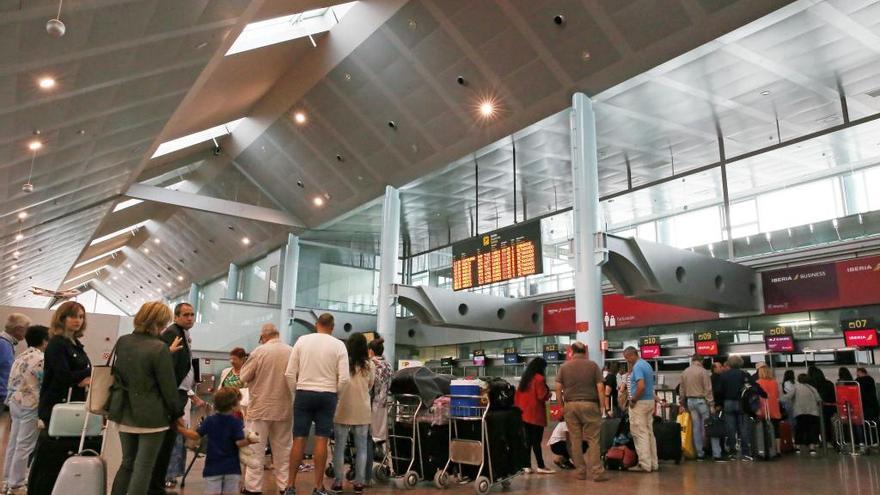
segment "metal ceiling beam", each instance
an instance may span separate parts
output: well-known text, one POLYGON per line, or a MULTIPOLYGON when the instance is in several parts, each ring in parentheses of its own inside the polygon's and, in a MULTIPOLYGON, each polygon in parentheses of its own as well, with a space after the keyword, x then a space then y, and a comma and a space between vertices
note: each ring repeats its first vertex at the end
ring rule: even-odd
POLYGON ((185 208, 270 223, 293 227, 305 227, 303 223, 285 212, 273 209, 210 197, 206 196, 139 184, 134 184, 123 194, 129 197, 149 201, 173 205, 185 208))

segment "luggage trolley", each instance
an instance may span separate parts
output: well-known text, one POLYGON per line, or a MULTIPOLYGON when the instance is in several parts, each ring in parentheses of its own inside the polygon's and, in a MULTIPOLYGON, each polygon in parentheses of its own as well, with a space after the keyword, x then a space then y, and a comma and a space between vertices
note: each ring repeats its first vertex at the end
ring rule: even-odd
POLYGON ((392 419, 388 435, 389 452, 388 457, 388 465, 389 477, 409 489, 414 489, 418 482, 424 480, 424 463, 418 454, 420 441, 418 417, 422 410, 422 401, 419 396, 410 394, 395 394, 391 407, 392 419), (400 433, 404 424, 411 425, 412 431, 410 435, 400 433), (395 465, 408 462, 406 469, 400 470, 401 474, 395 469, 395 465), (402 454, 409 452, 408 458, 402 454), (416 463, 418 456, 418 466, 416 463))
POLYGON ((477 395, 450 395, 451 407, 449 435, 449 459, 444 469, 435 475, 434 484, 439 488, 447 488, 450 484, 450 469, 454 463, 459 466, 459 472, 462 465, 476 466, 478 468, 474 481, 475 492, 479 495, 487 495, 494 484, 501 484, 503 488, 509 488, 511 479, 519 475, 520 470, 509 476, 496 478, 492 462, 491 449, 486 418, 490 408, 490 402, 482 403, 484 397, 477 395), (479 423, 479 432, 480 440, 462 438, 459 434, 459 422, 479 423))

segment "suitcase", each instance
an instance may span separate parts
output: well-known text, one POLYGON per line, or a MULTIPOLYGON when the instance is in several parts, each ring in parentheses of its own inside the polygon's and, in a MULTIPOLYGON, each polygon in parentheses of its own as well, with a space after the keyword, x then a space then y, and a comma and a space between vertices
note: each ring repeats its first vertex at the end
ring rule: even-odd
MULTIPOLYGON (((34 452, 28 479, 28 495, 51 495, 57 479, 65 461, 79 452, 80 438, 63 437, 55 438, 49 436, 47 430, 42 430, 36 448, 34 452)), ((103 440, 99 437, 91 437, 86 439, 84 446, 88 450, 100 451, 103 440)), ((86 491, 78 493, 84 495, 92 492, 86 491)))
POLYGON ((49 437, 80 437, 83 432, 85 425, 86 432, 86 436, 100 436, 102 427, 102 417, 97 415, 88 414, 85 406, 86 402, 68 402, 57 404, 53 407, 48 430, 49 437))
POLYGON ((659 460, 669 460, 673 461, 677 464, 681 463, 682 456, 681 425, 675 422, 655 422, 653 426, 657 455, 659 460))
POLYGON ((615 437, 620 433, 623 420, 620 418, 604 418, 600 428, 600 453, 604 456, 613 445, 615 437))
POLYGON ((638 464, 638 457, 635 451, 630 447, 622 445, 617 445, 610 448, 605 457, 605 465, 607 470, 624 470, 632 467, 638 464))
POLYGON ((779 423, 780 447, 781 449, 781 453, 790 453, 794 451, 794 443, 793 430, 790 422, 784 420, 779 423))
POLYGON ((85 450, 69 458, 63 463, 51 495, 65 495, 73 493, 79 494, 100 495, 105 495, 106 479, 105 466, 100 454, 91 450, 85 450))
POLYGON ((774 434, 774 428, 772 422, 768 419, 757 418, 754 425, 752 447, 753 445, 753 456, 766 461, 774 458, 776 454, 776 450, 774 434))

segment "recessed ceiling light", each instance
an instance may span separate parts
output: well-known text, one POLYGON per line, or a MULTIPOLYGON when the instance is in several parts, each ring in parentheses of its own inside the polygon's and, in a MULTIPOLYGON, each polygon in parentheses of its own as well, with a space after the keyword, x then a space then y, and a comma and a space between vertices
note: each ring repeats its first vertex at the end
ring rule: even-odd
POLYGON ((149 248, 145 248, 147 247, 143 248, 143 252, 146 254, 149 254, 150 252, 149 248))
POLYGON ((247 237, 243 237, 241 240, 242 243, 246 245, 249 245, 251 242, 249 238, 247 237))
POLYGON ((7 292, 7 296, 12 296, 12 293, 11 292, 7 292))
POLYGON ((108 280, 107 282, 106 280, 106 285, 112 285, 112 282, 108 280))
POLYGON ((114 280, 118 280, 118 277, 117 276, 113 276, 112 279, 114 280))
POLYGON ((54 88, 56 85, 56 81, 54 78, 46 76, 39 79, 38 84, 41 89, 46 89, 46 90, 54 88))
POLYGON ((42 148, 43 146, 42 142, 38 140, 34 140, 28 143, 28 148, 32 151, 36 151, 42 148))
POLYGON ((18 260, 21 254, 19 251, 14 251, 12 255, 14 259, 18 260))
POLYGON ((156 238, 152 241, 156 244, 160 244, 161 242, 162 241, 158 238, 156 238))
POLYGON ((132 266, 129 262, 129 264, 126 264, 126 267, 130 269, 132 268, 132 266))
POLYGON ((763 96, 767 96, 771 94, 771 91, 769 90, 763 90, 759 93, 763 96))
POLYGON ((18 219, 22 220, 26 219, 28 215, 26 211, 22 211, 18 213, 18 219))
POLYGON ((172 287, 172 283, 171 282, 167 282, 166 285, 168 287, 172 287))
POLYGON ((17 270, 18 266, 17 264, 13 264, 11 267, 11 269, 15 270, 16 268, 17 270))
POLYGON ((16 278, 16 276, 14 275, 12 275, 8 278, 11 280, 15 280, 16 278))
POLYGON ((496 109, 495 105, 493 101, 487 99, 480 102, 478 107, 480 116, 485 119, 490 118, 495 115, 496 109))
POLYGON ((24 238, 23 234, 19 233, 18 233, 15 238, 16 241, 19 241, 23 239, 24 238))
POLYGON ((325 202, 323 198, 319 196, 316 196, 313 200, 314 205, 319 207, 324 205, 324 201, 325 202))
POLYGON ((306 116, 303 112, 299 111, 294 113, 294 121, 298 124, 304 124, 307 120, 306 116))
POLYGON ((178 281, 183 281, 184 279, 185 278, 181 275, 178 275, 177 278, 178 281))

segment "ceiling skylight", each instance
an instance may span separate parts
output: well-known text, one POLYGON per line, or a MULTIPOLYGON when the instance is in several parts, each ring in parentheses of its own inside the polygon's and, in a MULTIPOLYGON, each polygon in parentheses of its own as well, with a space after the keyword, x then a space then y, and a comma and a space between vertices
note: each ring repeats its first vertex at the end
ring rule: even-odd
POLYGON ((97 238, 90 242, 90 246, 94 245, 113 238, 121 235, 126 234, 134 235, 138 229, 147 224, 148 220, 143 221, 129 226, 101 237, 97 238))
POLYGON ((244 118, 237 120, 172 140, 162 143, 156 150, 151 158, 155 158, 170 153, 207 141, 231 134, 244 118))
POLYGON ((326 8, 316 9, 248 24, 227 52, 226 56, 304 37, 310 38, 314 35, 328 31, 340 21, 356 2, 349 2, 326 8))
POLYGON ((103 258, 109 256, 113 255, 118 252, 124 249, 124 247, 120 247, 89 259, 78 263, 74 267, 74 269, 78 268, 82 266, 103 258))
POLYGON ((128 199, 117 204, 112 211, 117 212, 138 204, 142 203, 143 201, 139 199, 128 199))

